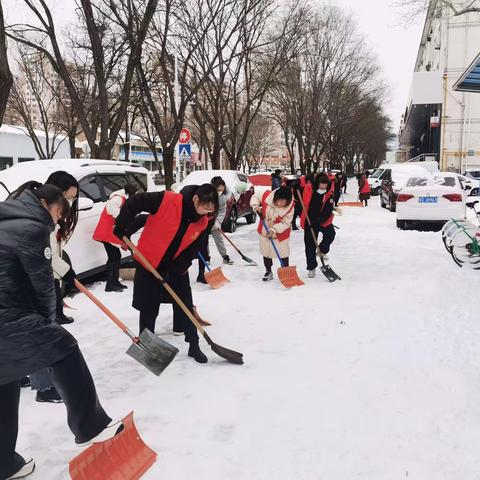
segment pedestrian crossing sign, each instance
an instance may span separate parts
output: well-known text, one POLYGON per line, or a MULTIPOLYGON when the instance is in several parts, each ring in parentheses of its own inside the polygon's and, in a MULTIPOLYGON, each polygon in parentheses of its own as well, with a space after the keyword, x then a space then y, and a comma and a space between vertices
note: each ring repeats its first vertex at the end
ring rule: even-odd
POLYGON ((182 159, 190 159, 191 157, 191 145, 189 144, 180 144, 179 147, 179 157, 182 159))

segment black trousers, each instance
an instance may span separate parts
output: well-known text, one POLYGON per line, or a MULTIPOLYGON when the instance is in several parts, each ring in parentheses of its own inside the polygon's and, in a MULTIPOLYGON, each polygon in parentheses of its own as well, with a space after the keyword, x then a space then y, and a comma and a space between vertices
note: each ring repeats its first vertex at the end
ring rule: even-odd
MULTIPOLYGON (((267 257, 263 257, 265 267, 267 272, 271 272, 273 264, 273 259, 267 257)), ((284 257, 286 258, 282 258, 282 262, 284 267, 289 266, 289 257, 284 257)))
POLYGON ((297 200, 294 207, 294 213, 292 221, 292 225, 296 225, 296 221, 297 217, 300 217, 302 212, 302 207, 299 201, 297 200))
MULTIPOLYGON (((99 433, 111 422, 111 418, 104 411, 98 399, 94 383, 89 370, 79 349, 76 347, 66 358, 51 366, 51 374, 53 382, 64 402, 67 410, 67 419, 69 427, 75 437, 76 444, 88 441, 99 433)), ((23 465, 24 461, 15 451, 18 432, 18 416, 20 393, 20 381, 16 381, 0 386, 0 479, 4 480, 13 474, 23 465)), ((53 437, 52 442, 56 442, 53 437)))
POLYGON ((59 316, 63 316, 63 298, 61 290, 60 281, 56 279, 55 278, 54 285, 55 283, 56 303, 56 315, 59 316))
MULTIPOLYGON (((307 264, 307 270, 312 270, 318 267, 317 256, 317 248, 308 225, 307 224, 304 233, 305 252, 307 264)), ((323 233, 323 237, 319 245, 321 252, 325 254, 329 252, 331 244, 332 244, 335 238, 335 230, 333 224, 326 227, 325 228, 314 224, 313 229, 318 240, 319 233, 323 233)))
MULTIPOLYGON (((152 276, 149 273, 151 280, 147 277, 141 280, 152 282, 147 291, 153 287, 154 291, 146 301, 142 301, 140 306, 134 305, 140 312, 140 322, 139 329, 141 333, 147 327, 151 332, 155 332, 155 325, 161 303, 172 303, 173 307, 173 330, 179 332, 184 332, 185 336, 185 341, 191 343, 198 343, 199 338, 196 328, 187 316, 159 282, 152 276)), ((168 279, 168 283, 175 292, 185 304, 191 312, 193 308, 193 301, 188 272, 179 276, 173 276, 168 279)), ((137 289, 140 285, 137 281, 138 272, 136 275, 134 288, 137 289)))
POLYGON ((102 242, 106 251, 108 258, 108 262, 113 263, 122 261, 121 260, 121 255, 120 248, 107 242, 102 242))

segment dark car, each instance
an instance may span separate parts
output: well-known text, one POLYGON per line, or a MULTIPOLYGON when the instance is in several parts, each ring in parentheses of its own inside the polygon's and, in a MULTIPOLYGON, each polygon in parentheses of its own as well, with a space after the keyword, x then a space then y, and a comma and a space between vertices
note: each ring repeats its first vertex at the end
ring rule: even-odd
POLYGON ((183 181, 178 184, 174 185, 173 191, 180 192, 182 188, 188 185, 200 185, 204 183, 210 183, 211 179, 216 176, 220 176, 225 181, 229 194, 225 218, 222 224, 222 230, 229 232, 235 232, 237 227, 238 218, 245 218, 248 225, 256 222, 256 215, 253 211, 250 205, 250 200, 254 192, 254 187, 250 184, 246 175, 240 172, 231 170, 199 170, 190 173, 183 181))

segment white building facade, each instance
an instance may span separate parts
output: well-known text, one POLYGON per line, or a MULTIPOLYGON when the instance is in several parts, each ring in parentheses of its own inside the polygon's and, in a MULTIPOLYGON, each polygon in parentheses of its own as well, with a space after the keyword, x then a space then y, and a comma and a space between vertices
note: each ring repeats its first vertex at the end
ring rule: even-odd
MULTIPOLYGON (((35 149, 32 139, 27 135, 22 127, 17 127, 3 124, 0 128, 0 171, 13 165, 24 161, 39 160, 41 159, 35 149)), ((55 142, 60 143, 55 158, 70 158, 70 149, 67 137, 58 136, 55 142)), ((36 133, 40 143, 42 143, 44 150, 45 146, 46 137, 44 132, 38 131, 36 133)))
POLYGON ((400 159, 405 160, 416 158, 436 158, 439 162, 441 170, 464 171, 469 168, 480 167, 480 96, 473 93, 461 93, 453 90, 454 85, 478 54, 480 50, 480 13, 471 13, 454 17, 448 8, 444 8, 441 15, 437 15, 437 0, 432 0, 428 11, 415 66, 410 93, 406 109, 402 119, 399 138, 400 146, 400 159))

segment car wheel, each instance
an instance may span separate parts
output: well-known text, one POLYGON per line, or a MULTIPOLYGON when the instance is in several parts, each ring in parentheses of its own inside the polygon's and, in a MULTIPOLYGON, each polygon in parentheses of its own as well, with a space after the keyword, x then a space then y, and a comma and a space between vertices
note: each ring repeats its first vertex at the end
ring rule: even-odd
POLYGON ((247 223, 248 224, 252 224, 256 222, 256 213, 252 211, 251 213, 245 216, 247 223))
POLYGON ((398 220, 397 218, 396 222, 397 228, 402 229, 400 230, 405 230, 406 226, 406 221, 404 220, 398 220))
POLYGON ((226 230, 230 233, 234 233, 236 231, 237 223, 237 212, 236 207, 232 207, 229 217, 226 230))

